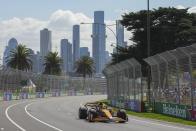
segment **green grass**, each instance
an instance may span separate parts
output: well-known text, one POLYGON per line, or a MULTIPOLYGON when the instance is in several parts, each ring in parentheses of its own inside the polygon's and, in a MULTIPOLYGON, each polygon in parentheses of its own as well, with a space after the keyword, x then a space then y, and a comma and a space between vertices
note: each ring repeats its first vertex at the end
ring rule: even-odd
MULTIPOLYGON (((145 112, 139 113, 131 111, 126 110, 126 112, 127 114, 139 117, 141 117, 150 119, 162 121, 174 123, 187 125, 196 126, 196 122, 185 120, 178 118, 173 117, 160 114, 158 114, 150 112, 145 112)), ((111 107, 111 106, 107 104, 107 100, 106 99, 102 100, 101 100, 97 102, 101 102, 105 103, 108 107, 111 107)), ((117 111, 118 109, 119 108, 112 107, 112 108, 117 111)))

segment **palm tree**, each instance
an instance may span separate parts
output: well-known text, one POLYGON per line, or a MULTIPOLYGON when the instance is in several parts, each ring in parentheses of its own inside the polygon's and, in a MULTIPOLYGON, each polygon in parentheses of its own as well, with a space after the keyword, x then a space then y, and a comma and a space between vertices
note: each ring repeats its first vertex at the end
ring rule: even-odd
POLYGON ((87 56, 85 56, 81 57, 77 62, 76 60, 76 73, 81 74, 82 75, 84 79, 83 88, 84 89, 86 75, 89 75, 91 77, 94 72, 95 72, 94 67, 94 62, 91 58, 87 56))
POLYGON ((62 71, 61 68, 61 63, 63 62, 63 58, 62 60, 58 55, 58 52, 51 52, 47 55, 49 56, 45 56, 45 64, 44 62, 45 69, 44 74, 56 75, 60 75, 62 71))
POLYGON ((31 60, 32 55, 29 48, 26 48, 26 46, 21 44, 19 44, 16 48, 15 50, 10 51, 10 55, 6 58, 6 62, 8 66, 9 67, 20 70, 25 71, 32 69, 32 64, 33 64, 31 60))

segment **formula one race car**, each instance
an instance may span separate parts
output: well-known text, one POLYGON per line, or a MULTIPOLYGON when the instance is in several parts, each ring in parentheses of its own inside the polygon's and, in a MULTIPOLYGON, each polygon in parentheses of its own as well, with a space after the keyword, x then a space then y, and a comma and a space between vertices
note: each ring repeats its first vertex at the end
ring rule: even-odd
POLYGON ((85 104, 80 106, 79 110, 78 115, 80 119, 86 119, 90 122, 100 121, 105 122, 116 122, 123 123, 128 121, 128 116, 124 110, 119 109, 117 112, 115 111, 111 108, 107 108, 107 106, 103 103, 87 103, 85 104))

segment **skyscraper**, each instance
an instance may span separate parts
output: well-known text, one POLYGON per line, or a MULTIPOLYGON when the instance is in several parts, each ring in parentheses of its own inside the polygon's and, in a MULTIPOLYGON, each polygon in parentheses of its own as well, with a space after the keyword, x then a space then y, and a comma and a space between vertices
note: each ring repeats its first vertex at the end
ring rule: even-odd
POLYGON ((51 39, 52 35, 51 31, 46 28, 44 28, 44 29, 40 31, 40 60, 41 66, 39 68, 40 71, 43 72, 45 67, 43 66, 44 62, 44 57, 48 55, 50 51, 51 53, 52 49, 52 41, 51 39))
POLYGON ((3 65, 6 66, 7 65, 6 61, 9 59, 10 51, 16 49, 16 48, 18 44, 17 40, 15 38, 11 38, 8 43, 8 44, 5 49, 3 56, 3 65))
POLYGON ((78 25, 74 25, 73 28, 73 41, 72 39, 73 47, 73 63, 75 63, 80 57, 80 26, 78 25))
POLYGON ((29 53, 33 56, 29 58, 31 59, 30 60, 32 61, 32 69, 29 71, 34 72, 38 72, 38 71, 39 66, 38 68, 39 64, 38 65, 39 61, 37 59, 37 53, 36 55, 32 49, 28 50, 31 51, 29 53))
POLYGON ((80 47, 80 57, 85 56, 86 56, 90 57, 90 53, 88 49, 88 47, 80 47))
POLYGON ((94 14, 94 19, 92 35, 92 45, 93 43, 92 47, 93 57, 95 64, 96 72, 97 74, 101 74, 103 69, 104 69, 105 65, 105 54, 106 44, 105 46, 106 40, 106 36, 105 31, 106 33, 106 28, 104 22, 104 11, 95 11, 94 14))
POLYGON ((72 49, 72 45, 69 41, 68 44, 68 52, 67 50, 68 54, 68 72, 72 72, 73 70, 73 56, 72 49))
POLYGON ((65 72, 72 72, 72 66, 73 68, 72 63, 72 47, 71 43, 69 43, 68 39, 62 39, 61 42, 61 50, 60 55, 61 53, 61 58, 63 59, 62 70, 65 72))
POLYGON ((118 46, 125 47, 127 44, 128 43, 124 41, 124 27, 120 22, 120 20, 117 20, 116 23, 116 28, 117 42, 118 46))
POLYGON ((51 31, 50 31, 46 28, 40 31, 40 55, 43 56, 43 57, 48 55, 48 53, 52 51, 52 43, 51 36, 52 38, 51 34, 52 35, 51 31))

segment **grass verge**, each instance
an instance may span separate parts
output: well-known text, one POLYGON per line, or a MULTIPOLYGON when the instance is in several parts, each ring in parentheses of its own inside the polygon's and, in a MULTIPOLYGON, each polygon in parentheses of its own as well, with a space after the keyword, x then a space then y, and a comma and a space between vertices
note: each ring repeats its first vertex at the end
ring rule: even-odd
MULTIPOLYGON (((158 114, 150 112, 145 112, 139 113, 131 111, 126 110, 126 112, 127 114, 135 116, 140 117, 151 119, 156 120, 168 122, 180 124, 187 125, 195 126, 196 128, 196 122, 185 120, 179 118, 175 118, 173 117, 160 114, 158 114)), ((105 103, 108 107, 112 107, 113 109, 117 111, 119 109, 114 107, 113 107, 107 104, 107 100, 105 99, 103 100, 98 101, 96 102, 101 102, 105 103)))

